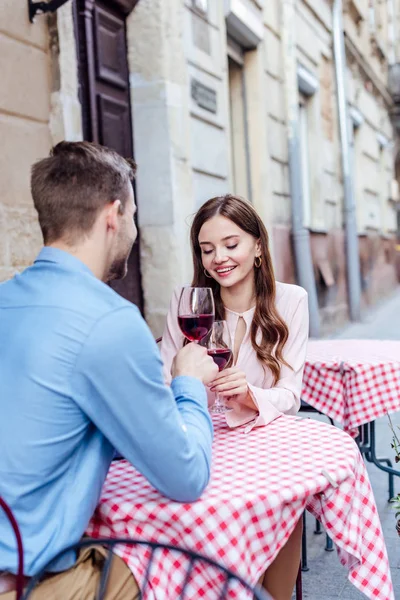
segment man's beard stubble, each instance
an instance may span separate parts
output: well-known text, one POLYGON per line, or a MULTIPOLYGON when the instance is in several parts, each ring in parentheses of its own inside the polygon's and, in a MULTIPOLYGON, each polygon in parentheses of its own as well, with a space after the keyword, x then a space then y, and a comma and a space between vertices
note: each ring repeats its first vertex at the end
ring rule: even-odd
POLYGON ((123 279, 127 275, 128 269, 128 261, 129 255, 128 257, 119 259, 115 259, 111 265, 108 273, 107 280, 109 282, 123 279))
POLYGON ((133 243, 125 234, 119 245, 119 248, 113 261, 112 262, 108 271, 107 282, 123 279, 127 274, 128 270, 128 262, 131 251, 133 246, 134 241, 133 243))

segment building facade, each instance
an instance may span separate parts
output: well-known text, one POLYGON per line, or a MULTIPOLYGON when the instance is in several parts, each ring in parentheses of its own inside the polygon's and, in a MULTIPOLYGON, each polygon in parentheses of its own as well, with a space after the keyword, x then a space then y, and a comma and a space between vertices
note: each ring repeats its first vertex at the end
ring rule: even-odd
POLYGON ((348 258, 345 222, 353 204, 361 309, 397 286, 396 253, 398 190, 394 161, 399 144, 391 121, 392 100, 388 85, 390 70, 398 61, 399 0, 344 0, 340 16, 345 34, 339 36, 334 10, 341 2, 325 0, 108 0, 70 0, 54 14, 37 16, 35 24, 29 23, 25 0, 4 0, 0 7, 0 68, 3 84, 0 90, 0 131, 5 142, 0 159, 0 281, 30 263, 41 243, 29 190, 29 167, 34 160, 47 154, 52 144, 62 139, 91 139, 113 147, 126 155, 134 155, 139 167, 136 184, 140 240, 131 257, 129 278, 116 289, 140 305, 155 335, 161 332, 173 287, 191 280, 191 261, 188 237, 191 216, 204 201, 218 194, 236 193, 252 201, 268 228, 277 280, 303 283, 302 269, 308 263, 310 296, 315 298, 314 332, 325 333, 343 324, 349 317, 348 258), (343 168, 343 122, 339 94, 343 93, 350 179, 343 168), (342 71, 338 67, 340 58, 338 40, 344 44, 342 71), (297 230, 303 253, 295 252, 297 230))

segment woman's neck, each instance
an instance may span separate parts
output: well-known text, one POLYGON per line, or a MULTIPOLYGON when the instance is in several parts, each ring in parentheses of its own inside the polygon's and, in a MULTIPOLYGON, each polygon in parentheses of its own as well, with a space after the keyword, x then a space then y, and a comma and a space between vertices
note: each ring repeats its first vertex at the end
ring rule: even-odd
POLYGON ((253 307, 256 302, 256 298, 254 282, 243 282, 231 288, 221 288, 221 299, 225 308, 237 313, 244 313, 253 307))

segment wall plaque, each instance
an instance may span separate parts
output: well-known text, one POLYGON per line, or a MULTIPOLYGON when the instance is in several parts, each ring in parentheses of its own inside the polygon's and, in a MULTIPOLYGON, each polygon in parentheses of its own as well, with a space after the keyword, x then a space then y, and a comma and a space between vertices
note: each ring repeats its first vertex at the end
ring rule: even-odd
POLYGON ((217 94, 215 90, 205 85, 196 79, 191 79, 191 96, 198 106, 210 112, 215 113, 217 112, 217 94))

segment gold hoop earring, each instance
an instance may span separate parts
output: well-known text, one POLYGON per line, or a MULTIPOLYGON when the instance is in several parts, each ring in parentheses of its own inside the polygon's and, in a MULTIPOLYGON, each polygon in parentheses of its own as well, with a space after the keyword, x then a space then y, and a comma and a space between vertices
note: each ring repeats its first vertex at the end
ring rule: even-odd
POLYGON ((260 256, 256 257, 255 256, 254 265, 256 268, 260 268, 262 263, 262 257, 260 256))
POLYGON ((204 273, 207 278, 212 278, 212 276, 208 274, 207 270, 204 268, 204 273))

